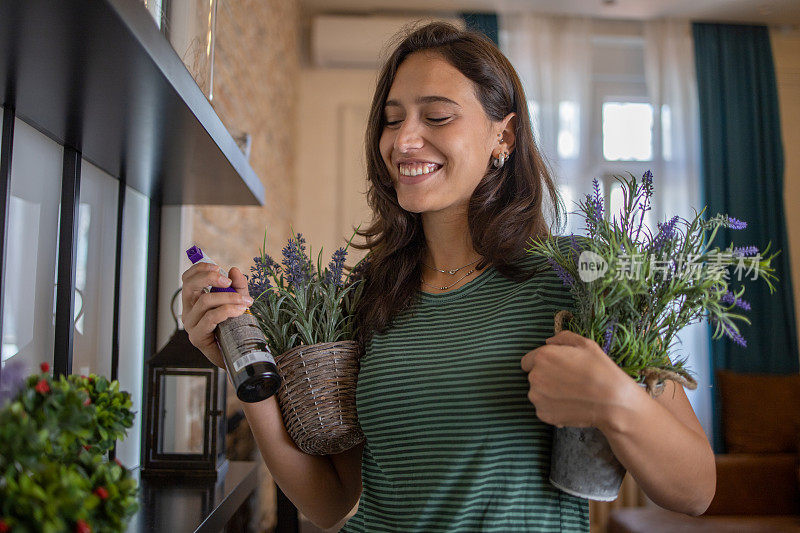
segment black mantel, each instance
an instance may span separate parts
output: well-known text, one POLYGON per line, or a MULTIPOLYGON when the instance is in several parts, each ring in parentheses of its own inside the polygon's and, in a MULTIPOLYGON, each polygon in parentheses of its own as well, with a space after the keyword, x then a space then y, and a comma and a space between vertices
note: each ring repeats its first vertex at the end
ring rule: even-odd
POLYGON ((261 182, 172 47, 156 25, 141 0, 0 0, 0 104, 15 109, 16 115, 59 143, 76 149, 87 160, 161 204, 263 205, 265 193, 261 182))

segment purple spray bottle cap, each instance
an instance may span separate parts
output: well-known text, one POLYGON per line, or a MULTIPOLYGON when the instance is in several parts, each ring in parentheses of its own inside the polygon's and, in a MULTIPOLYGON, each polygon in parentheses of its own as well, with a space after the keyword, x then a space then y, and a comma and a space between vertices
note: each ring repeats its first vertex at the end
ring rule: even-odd
POLYGON ((198 246, 193 246, 186 251, 189 259, 193 264, 204 258, 203 252, 198 246))
MULTIPOLYGON (((193 263, 202 262, 210 263, 216 265, 214 261, 204 255, 201 249, 197 246, 193 246, 186 251, 189 260, 193 263)), ((210 292, 237 292, 235 288, 231 287, 211 287, 210 292)), ((227 275, 221 270, 220 268, 220 274, 227 275)))

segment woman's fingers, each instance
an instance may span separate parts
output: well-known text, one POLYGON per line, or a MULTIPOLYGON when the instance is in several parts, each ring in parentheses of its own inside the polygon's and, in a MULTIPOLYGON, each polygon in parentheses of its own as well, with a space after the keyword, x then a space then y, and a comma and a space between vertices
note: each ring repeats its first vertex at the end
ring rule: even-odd
POLYGON ((181 317, 192 344, 202 351, 212 363, 220 367, 224 367, 221 354, 215 340, 214 331, 218 324, 229 318, 241 315, 252 302, 247 290, 247 279, 238 268, 232 268, 228 278, 219 274, 219 266, 207 263, 197 263, 185 271, 182 276, 183 287, 182 294, 183 313, 181 317), (207 286, 222 288, 232 286, 237 292, 204 292, 207 286))
POLYGON ((205 287, 209 286, 222 288, 230 286, 232 280, 219 274, 219 267, 208 263, 197 263, 185 271, 182 276, 183 289, 182 290, 182 302, 185 309, 192 306, 203 292, 205 287))
POLYGON ((228 318, 239 316, 246 310, 247 306, 242 304, 228 304, 216 307, 203 314, 197 323, 189 332, 190 341, 201 349, 214 342, 213 333, 218 324, 228 318), (202 347, 195 343, 195 339, 200 345, 204 345, 202 347))
POLYGON ((230 278, 232 282, 231 286, 236 289, 238 293, 249 297, 248 285, 248 281, 246 277, 241 272, 238 267, 231 267, 228 273, 228 277, 230 278))
MULTIPOLYGON (((188 330, 196 327, 204 316, 215 311, 222 306, 249 306, 252 302, 251 298, 238 292, 212 292, 206 293, 202 292, 193 305, 188 308, 188 312, 184 307, 183 319, 184 327, 188 330)), ((214 327, 227 317, 227 315, 214 324, 214 327)), ((218 316, 214 313, 213 317, 218 316)))

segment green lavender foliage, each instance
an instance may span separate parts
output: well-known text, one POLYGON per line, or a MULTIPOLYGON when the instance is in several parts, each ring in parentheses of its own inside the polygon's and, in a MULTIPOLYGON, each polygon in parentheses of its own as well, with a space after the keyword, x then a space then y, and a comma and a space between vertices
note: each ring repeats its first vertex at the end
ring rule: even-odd
POLYGON ((330 263, 324 268, 321 261, 322 253, 321 248, 315 266, 305 251, 302 235, 293 231, 283 252, 283 260, 279 264, 266 254, 266 233, 263 245, 251 268, 252 276, 248 283, 250 295, 255 299, 250 308, 266 337, 268 346, 273 354, 281 354, 296 346, 347 340, 352 340, 354 332, 353 316, 355 307, 363 291, 363 281, 352 275, 364 261, 355 266, 345 277, 343 268, 349 246, 356 233, 354 232, 347 244, 334 253, 330 263))
POLYGON ((648 171, 640 182, 630 173, 629 178, 616 176, 623 193, 623 209, 609 220, 603 216, 603 199, 595 179, 595 194, 586 196, 579 204, 579 214, 587 225, 588 237, 572 236, 568 247, 555 236, 530 240, 528 253, 547 258, 574 296, 576 311, 567 328, 598 343, 621 368, 633 378, 640 379, 642 369, 651 368, 671 371, 687 377, 691 376, 685 358, 672 360, 670 353, 679 340, 676 336, 684 326, 706 319, 714 326, 714 339, 726 335, 741 345, 745 344, 736 323, 750 323, 749 319, 734 308, 750 308, 741 298, 745 290, 743 286, 734 294, 729 290, 730 269, 735 267, 756 268, 772 294, 777 279, 770 264, 779 251, 767 256, 771 243, 756 257, 749 257, 731 244, 724 249, 712 245, 721 226, 739 230, 747 224, 726 215, 719 214, 707 220, 703 218, 706 209, 694 213, 692 221, 677 216, 659 225, 659 232, 653 236, 642 223, 652 194, 652 174, 648 171), (588 282, 580 280, 578 260, 583 249, 594 252, 606 261, 608 269, 602 277, 588 282), (639 274, 615 280, 618 269, 625 268, 624 253, 641 259, 639 274), (706 265, 699 276, 676 275, 689 264, 679 258, 690 258, 694 264, 706 265))
POLYGON ((0 521, 15 532, 55 532, 74 531, 80 519, 94 531, 124 531, 127 522, 138 508, 138 484, 129 471, 117 462, 106 460, 105 454, 117 440, 122 440, 134 422, 129 392, 119 392, 119 383, 100 376, 61 376, 56 380, 45 371, 41 374, 29 376, 18 392, 0 410, 0 521))

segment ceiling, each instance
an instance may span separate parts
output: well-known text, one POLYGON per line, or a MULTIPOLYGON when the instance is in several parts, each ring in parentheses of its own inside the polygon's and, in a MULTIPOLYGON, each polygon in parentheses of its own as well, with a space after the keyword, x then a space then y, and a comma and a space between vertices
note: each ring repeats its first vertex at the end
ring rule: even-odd
POLYGON ((600 18, 646 20, 665 17, 690 19, 700 21, 757 23, 762 24, 791 25, 800 24, 800 0, 403 0, 401 10, 396 0, 300 0, 305 12, 309 14, 324 13, 375 13, 446 12, 471 11, 500 13, 526 11, 566 15, 580 15, 600 18))

